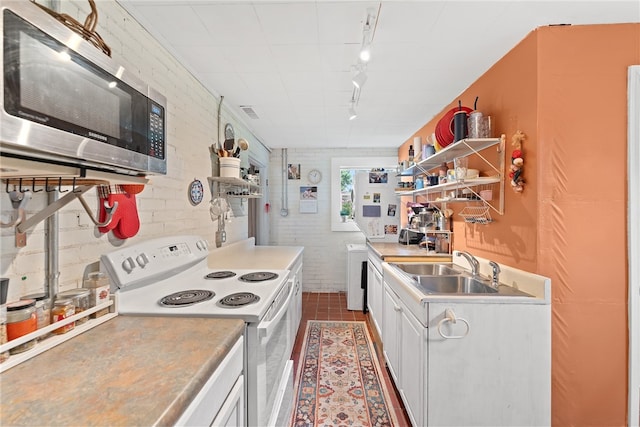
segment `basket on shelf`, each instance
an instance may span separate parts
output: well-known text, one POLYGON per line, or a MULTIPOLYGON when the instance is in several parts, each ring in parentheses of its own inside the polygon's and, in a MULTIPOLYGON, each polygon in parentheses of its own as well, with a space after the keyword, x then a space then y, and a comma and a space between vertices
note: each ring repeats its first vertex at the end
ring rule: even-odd
POLYGON ((483 224, 487 224, 492 222, 492 219, 490 215, 489 207, 485 206, 477 207, 468 206, 463 208, 459 215, 464 218, 464 221, 468 223, 483 224))

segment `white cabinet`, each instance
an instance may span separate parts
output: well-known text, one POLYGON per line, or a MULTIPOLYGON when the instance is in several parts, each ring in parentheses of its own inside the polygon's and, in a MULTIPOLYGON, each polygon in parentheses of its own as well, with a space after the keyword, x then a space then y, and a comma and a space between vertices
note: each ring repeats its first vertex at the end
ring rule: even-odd
POLYGON ((378 336, 382 336, 382 300, 383 296, 382 273, 379 264, 380 262, 378 258, 370 253, 368 258, 367 291, 367 301, 369 312, 378 336))
POLYGON ((521 425, 549 425, 551 421, 551 370, 550 305, 542 299, 526 303, 511 302, 502 296, 494 300, 439 296, 422 298, 396 275, 388 274, 389 266, 384 264, 384 306, 382 344, 387 362, 413 426, 451 426, 474 425, 508 426, 521 425))
POLYGON ((246 410, 244 398, 245 394, 243 369, 244 340, 242 336, 238 340, 177 421, 175 426, 201 426, 205 425, 222 426, 244 426, 246 410))
POLYGON ((399 299, 395 293, 388 285, 384 284, 383 311, 382 321, 383 325, 383 333, 382 340, 384 344, 383 351, 388 367, 394 381, 399 382, 399 359, 401 350, 399 346, 401 341, 400 339, 401 325, 401 309, 399 299))
POLYGON ((418 426, 423 426, 423 398, 426 379, 425 375, 424 356, 426 352, 426 330, 402 302, 399 297, 389 285, 383 281, 384 287, 383 314, 383 332, 382 339, 385 358, 393 379, 404 403, 406 410, 413 425, 418 426))
POLYGON ((528 425, 550 425, 550 345, 545 323, 540 321, 540 309, 546 307, 534 304, 477 304, 429 303, 428 348, 427 368, 428 372, 427 394, 424 402, 428 417, 428 425, 464 425, 479 424, 499 426, 528 425), (447 319, 447 315, 456 319, 455 323, 447 319))
MULTIPOLYGON (((425 365, 427 348, 426 331, 423 327, 402 302, 400 302, 401 311, 400 358, 400 382, 401 386, 400 393, 402 398, 405 403, 405 407, 413 424, 417 426, 424 426, 425 390, 424 392, 426 382, 425 373, 426 369, 425 365)), ((454 371, 449 373, 455 375, 454 371)))
POLYGON ((294 289, 294 300, 293 304, 294 308, 293 312, 291 328, 292 335, 294 342, 298 331, 302 316, 302 278, 303 266, 302 257, 301 255, 295 263, 291 271, 294 289))
POLYGON ((245 407, 244 402, 244 376, 241 375, 227 397, 226 401, 211 425, 213 427, 221 426, 222 427, 241 427, 245 425, 244 418, 245 407))

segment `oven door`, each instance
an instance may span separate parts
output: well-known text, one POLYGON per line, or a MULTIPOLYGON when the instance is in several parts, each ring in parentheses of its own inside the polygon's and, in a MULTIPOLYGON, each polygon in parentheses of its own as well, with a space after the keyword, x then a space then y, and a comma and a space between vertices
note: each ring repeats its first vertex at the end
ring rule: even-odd
POLYGON ((294 338, 291 332, 291 320, 294 315, 294 287, 291 280, 287 280, 285 285, 279 293, 271 307, 261 322, 257 324, 250 324, 247 330, 247 391, 248 425, 261 427, 275 425, 278 419, 282 419, 284 411, 290 411, 290 402, 283 402, 283 397, 291 392, 293 385, 292 364, 290 360, 294 338))

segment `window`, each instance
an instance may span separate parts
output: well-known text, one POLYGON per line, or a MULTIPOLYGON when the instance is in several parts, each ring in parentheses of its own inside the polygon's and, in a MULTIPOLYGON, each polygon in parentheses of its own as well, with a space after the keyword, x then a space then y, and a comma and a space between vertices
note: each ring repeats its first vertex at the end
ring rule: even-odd
POLYGON ((332 231, 360 231, 356 223, 353 219, 356 213, 353 208, 354 181, 355 173, 362 170, 370 170, 373 168, 383 168, 389 170, 395 170, 397 166, 397 157, 365 157, 361 158, 332 158, 331 163, 331 219, 332 231), (348 212, 344 220, 342 213, 348 212))

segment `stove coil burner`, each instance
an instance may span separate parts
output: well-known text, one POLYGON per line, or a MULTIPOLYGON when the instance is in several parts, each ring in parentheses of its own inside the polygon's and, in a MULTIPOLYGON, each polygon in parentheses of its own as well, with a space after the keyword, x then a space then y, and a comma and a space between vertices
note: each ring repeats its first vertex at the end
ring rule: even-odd
POLYGON ((221 279, 228 278, 236 276, 236 273, 232 271, 217 271, 209 273, 205 277, 205 279, 221 279))
POLYGON ((221 307, 234 308, 240 307, 254 303, 260 300, 259 296, 249 292, 241 292, 228 295, 219 300, 219 304, 221 307))
POLYGON ((164 297, 159 301, 160 305, 171 308, 180 307, 185 307, 212 299, 215 295, 215 293, 207 290, 185 290, 187 291, 182 291, 171 294, 164 297))
POLYGON ((271 272, 253 272, 240 276, 239 280, 246 282, 259 282, 274 279, 278 277, 278 274, 271 272))

